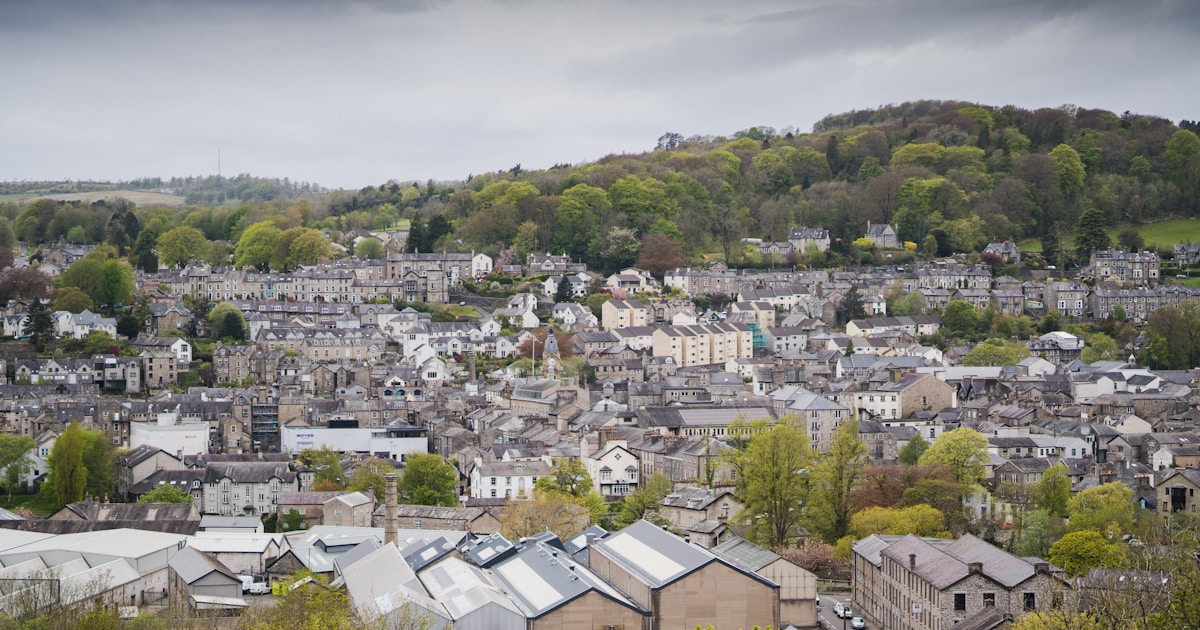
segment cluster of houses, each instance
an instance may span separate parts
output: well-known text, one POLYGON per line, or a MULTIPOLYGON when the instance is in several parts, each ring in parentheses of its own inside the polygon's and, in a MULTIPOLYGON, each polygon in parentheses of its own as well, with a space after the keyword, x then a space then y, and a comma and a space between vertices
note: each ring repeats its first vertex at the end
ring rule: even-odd
MULTIPOLYGON (((988 484, 1037 482, 1048 467, 1063 463, 1076 490, 1115 480, 1129 484, 1141 505, 1163 512, 1194 511, 1200 471, 1194 372, 1151 371, 1130 361, 1081 362, 1083 339, 1058 331, 1028 341, 1032 357, 1008 367, 961 366, 969 347, 941 350, 924 340, 941 329, 939 315, 888 316, 885 293, 917 294, 930 312, 956 299, 1005 314, 1107 317, 1119 306, 1136 322, 1156 308, 1200 297, 1200 290, 1161 284, 1154 253, 1098 252, 1080 277, 1064 281, 1042 272, 1017 279, 953 260, 861 271, 730 270, 723 265, 668 271, 661 284, 641 269, 627 269, 603 279, 564 256, 531 256, 519 271, 546 275, 536 292, 472 303, 478 322, 435 322, 430 314, 389 301, 455 303, 464 282, 492 272, 492 260, 481 254, 389 254, 385 260, 344 262, 277 274, 194 265, 137 278, 152 302, 148 335, 130 341, 138 356, 15 360, 0 388, 0 413, 7 430, 37 442, 28 481, 35 485, 46 473, 45 458, 65 424, 74 419, 104 432, 113 445, 130 449, 119 462, 118 494, 131 501, 165 483, 191 495, 199 513, 245 524, 267 514, 303 516, 303 531, 281 535, 241 532, 254 542, 227 545, 276 554, 244 565, 277 576, 301 566, 340 577, 360 610, 387 616, 398 601, 417 601, 443 626, 468 627, 455 582, 515 626, 578 627, 565 619, 620 619, 618 627, 815 625, 807 594, 789 593, 798 580, 761 572, 778 560, 736 537, 733 474, 722 457, 740 423, 797 417, 817 453, 830 450, 835 430, 853 418, 872 462, 889 463, 916 434, 929 441, 962 426, 988 437, 988 484), (503 505, 533 498, 533 485, 563 457, 580 459, 598 492, 611 501, 629 495, 658 473, 675 485, 658 509, 675 533, 645 524, 577 539, 505 541, 497 537, 503 505), (386 535, 388 511, 369 494, 313 492, 313 471, 293 461, 291 453, 324 446, 341 452, 348 471, 368 456, 402 466, 411 451, 434 452, 458 463, 462 507, 397 506, 389 517, 409 531, 405 544, 386 535), (204 322, 182 304, 185 294, 234 304, 246 315, 247 343, 216 345, 212 365, 216 387, 172 388, 180 373, 197 368, 190 343, 172 333, 204 322), (613 294, 597 314, 578 303, 553 301, 565 281, 577 297, 604 285, 613 294), (867 317, 839 323, 842 301, 855 288, 867 317), (726 298, 716 309, 700 309, 680 296, 726 298), (531 350, 532 364, 494 365, 531 350), (535 334, 549 321, 570 338, 535 334), (390 581, 381 599, 384 574, 409 577, 390 581)), ((1057 569, 981 548, 982 542, 873 538, 856 545, 856 600, 874 619, 887 620, 919 603, 923 614, 966 620, 991 600, 1000 611, 1041 610, 1045 601, 1024 599, 1043 582, 1063 579, 1057 569), (917 584, 926 564, 954 567, 954 579, 938 575, 920 595, 898 594, 894 583, 917 584)), ((156 560, 129 560, 127 598, 162 588, 183 591, 193 578, 241 573, 201 542, 218 534, 202 532, 190 539, 164 538, 156 560)), ((60 334, 78 338, 116 324, 86 311, 54 315, 60 334)), ((967 506, 976 518, 1009 520, 1012 509, 981 487, 967 506)), ((829 247, 825 230, 797 227, 788 240, 794 251, 829 247)), ((20 337, 24 306, 14 301, 4 319, 5 333, 20 337)), ((892 226, 870 226, 883 247, 898 247, 892 226)), ((1000 242, 993 253, 1012 260, 1020 253, 1000 242)), ((189 605, 220 603, 201 593, 189 605)))

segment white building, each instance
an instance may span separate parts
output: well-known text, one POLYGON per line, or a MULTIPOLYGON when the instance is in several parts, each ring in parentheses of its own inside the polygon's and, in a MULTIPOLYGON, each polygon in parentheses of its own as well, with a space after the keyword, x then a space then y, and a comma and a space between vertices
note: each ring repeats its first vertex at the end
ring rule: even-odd
POLYGON ((143 445, 155 446, 176 457, 209 453, 209 428, 206 422, 178 423, 178 414, 172 412, 158 413, 157 423, 130 422, 130 448, 136 448, 143 445))
POLYGON ((428 442, 423 430, 406 427, 401 429, 393 428, 339 428, 282 426, 281 431, 281 444, 284 451, 296 453, 308 449, 320 449, 324 447, 343 453, 349 452, 368 453, 376 456, 403 461, 408 453, 417 452, 423 453, 428 452, 428 442))

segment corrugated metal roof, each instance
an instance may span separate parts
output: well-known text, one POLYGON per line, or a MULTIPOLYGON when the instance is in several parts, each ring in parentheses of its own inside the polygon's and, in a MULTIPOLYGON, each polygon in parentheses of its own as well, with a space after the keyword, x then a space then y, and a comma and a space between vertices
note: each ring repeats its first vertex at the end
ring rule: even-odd
MULTIPOLYGON (((489 627, 511 626, 515 629, 525 628, 525 616, 511 599, 504 593, 487 573, 457 558, 449 557, 420 572, 418 576, 433 598, 444 605, 452 618, 457 622, 490 605, 500 608, 500 620, 507 620, 508 624, 500 623, 494 616, 489 622, 489 627), (503 615, 504 611, 512 615, 503 615)), ((496 615, 498 611, 491 611, 490 615, 496 615)))

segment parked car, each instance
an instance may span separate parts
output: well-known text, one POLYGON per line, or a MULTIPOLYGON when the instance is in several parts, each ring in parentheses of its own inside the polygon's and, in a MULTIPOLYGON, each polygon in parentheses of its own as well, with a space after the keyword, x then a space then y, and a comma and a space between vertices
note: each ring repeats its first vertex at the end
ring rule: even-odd
POLYGON ((842 612, 844 608, 843 604, 839 602, 835 602, 833 609, 834 615, 840 618, 842 617, 842 612))
POLYGON ((242 585, 242 592, 253 594, 267 594, 271 593, 271 587, 268 581, 258 581, 257 576, 245 575, 239 575, 242 585))
POLYGON ((852 609, 849 606, 843 607, 839 617, 844 619, 848 619, 854 616, 852 609))
POLYGON ((864 618, 858 617, 853 617, 850 623, 850 628, 854 630, 865 630, 866 626, 864 618))

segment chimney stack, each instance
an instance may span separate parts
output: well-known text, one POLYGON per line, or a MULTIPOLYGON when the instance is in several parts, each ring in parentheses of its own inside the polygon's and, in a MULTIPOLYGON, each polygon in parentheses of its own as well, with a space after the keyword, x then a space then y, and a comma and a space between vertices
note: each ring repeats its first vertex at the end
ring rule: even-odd
POLYGON ((973 574, 982 573, 982 562, 968 562, 968 567, 969 573, 973 574))
POLYGON ((916 553, 909 553, 909 566, 910 570, 915 570, 916 564, 916 553))
POLYGON ((384 533, 384 544, 392 544, 398 547, 398 518, 397 495, 397 487, 398 475, 395 473, 389 473, 385 475, 386 495, 384 533))

